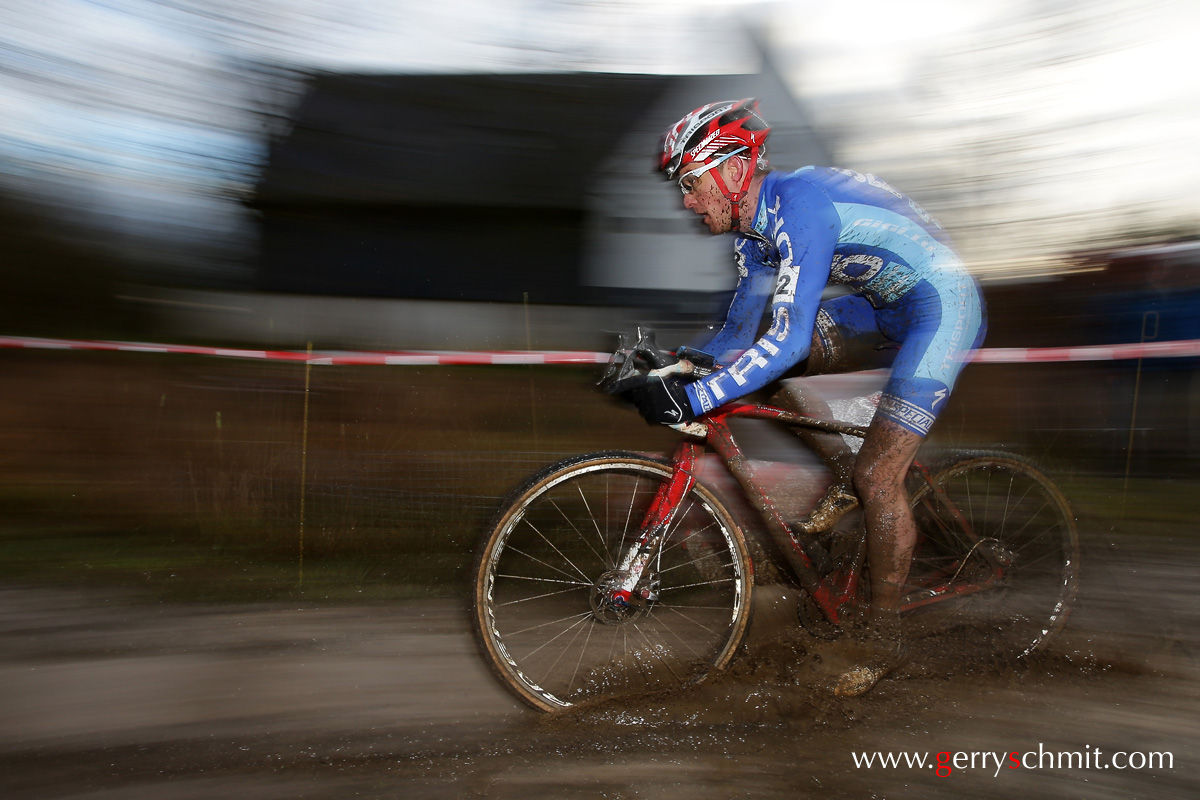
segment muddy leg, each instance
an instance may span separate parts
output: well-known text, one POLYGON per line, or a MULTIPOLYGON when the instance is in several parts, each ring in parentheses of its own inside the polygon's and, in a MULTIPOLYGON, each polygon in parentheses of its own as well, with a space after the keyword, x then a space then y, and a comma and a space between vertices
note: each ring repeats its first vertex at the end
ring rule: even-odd
MULTIPOLYGON (((837 483, 848 485, 852 483, 855 455, 840 434, 823 433, 811 429, 796 428, 792 429, 817 456, 833 474, 837 483)), ((771 403, 795 412, 825 419, 833 418, 831 409, 821 396, 810 388, 791 384, 783 386, 771 399, 771 403)))
MULTIPOLYGON (((855 460, 855 456, 841 435, 818 432, 810 429, 792 429, 818 457, 834 475, 836 483, 849 486, 852 481, 855 460)), ((832 418, 831 409, 819 394, 809 387, 798 386, 794 381, 781 384, 779 391, 769 400, 772 404, 802 414, 828 419, 832 418)), ((841 365, 835 364, 827 353, 819 334, 814 330, 809 356, 803 373, 804 377, 841 371, 841 365)))
POLYGON ((903 428, 890 420, 876 416, 865 438, 854 473, 854 484, 863 507, 867 533, 867 552, 872 598, 872 617, 893 617, 898 609, 916 540, 916 525, 907 501, 904 481, 906 473, 922 441, 922 437, 903 428))

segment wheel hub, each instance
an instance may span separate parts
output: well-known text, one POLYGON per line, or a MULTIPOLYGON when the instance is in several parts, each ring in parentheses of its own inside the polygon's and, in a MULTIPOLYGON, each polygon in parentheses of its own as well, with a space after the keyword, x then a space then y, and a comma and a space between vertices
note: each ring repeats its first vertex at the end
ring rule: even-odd
POLYGON ((628 573, 622 570, 614 570, 603 574, 593 587, 590 598, 592 612, 597 621, 608 625, 625 624, 645 614, 658 600, 658 580, 643 581, 632 592, 620 588, 628 577, 628 573))

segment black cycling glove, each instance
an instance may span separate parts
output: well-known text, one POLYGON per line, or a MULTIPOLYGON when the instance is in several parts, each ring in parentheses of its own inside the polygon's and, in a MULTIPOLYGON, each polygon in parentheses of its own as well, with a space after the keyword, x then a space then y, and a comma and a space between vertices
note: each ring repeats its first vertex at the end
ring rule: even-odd
POLYGON ((649 424, 678 424, 690 421, 695 418, 690 401, 684 387, 686 382, 672 376, 662 378, 643 376, 635 376, 618 382, 610 389, 611 393, 626 395, 649 424))

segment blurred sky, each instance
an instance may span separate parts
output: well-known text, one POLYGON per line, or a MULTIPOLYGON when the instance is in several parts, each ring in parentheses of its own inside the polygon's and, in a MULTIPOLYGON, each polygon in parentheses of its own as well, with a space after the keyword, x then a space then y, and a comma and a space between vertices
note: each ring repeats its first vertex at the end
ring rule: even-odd
POLYGON ((154 269, 226 270, 232 276, 254 232, 237 200, 249 193, 265 153, 264 104, 286 106, 296 89, 288 70, 403 72, 580 70, 695 73, 757 70, 759 57, 739 26, 756 27, 835 149, 840 165, 877 173, 936 209, 974 263, 996 272, 1139 229, 1197 224, 1200 162, 1191 149, 1200 138, 1200 3, 1193 0, 858 0, 781 0, 774 2, 643 0, 186 0, 0 0, 0 179, 8 190, 54 207, 80 230, 116 230, 125 253, 154 269))

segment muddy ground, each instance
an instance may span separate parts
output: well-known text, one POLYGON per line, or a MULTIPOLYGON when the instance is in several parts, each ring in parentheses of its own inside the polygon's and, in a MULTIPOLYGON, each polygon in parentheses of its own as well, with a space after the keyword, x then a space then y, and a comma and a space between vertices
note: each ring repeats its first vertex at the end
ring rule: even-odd
POLYGON ((552 717, 524 709, 493 680, 476 653, 460 602, 422 599, 390 607, 189 606, 159 604, 121 592, 22 586, 0 590, 0 796, 8 798, 175 798, 510 797, 618 798, 851 797, 1195 797, 1200 734, 1195 566, 1200 552, 1169 537, 1150 550, 1128 538, 1091 550, 1084 593, 1067 632, 1046 657, 1032 664, 970 663, 926 651, 864 698, 836 701, 823 687, 829 646, 793 632, 786 590, 763 591, 749 648, 729 676, 681 695, 552 717), (1024 753, 1051 751, 1172 753, 1171 767, 1015 769, 966 764, 942 778, 933 768, 856 769, 853 753, 879 751, 1024 753))
MULTIPOLYGON (((462 563, 502 489, 559 453, 610 447, 660 449, 669 438, 594 400, 590 377, 524 371, 428 373, 315 370, 309 390, 302 369, 151 357, 8 354, 0 410, 0 799, 66 798, 461 798, 1012 797, 1163 798, 1196 796, 1200 701, 1195 479, 1142 478, 1118 504, 1121 480, 1075 480, 1084 549, 1081 594, 1069 626, 1044 657, 1028 664, 979 661, 960 651, 921 647, 904 669, 862 699, 836 701, 825 688, 838 647, 808 638, 797 628, 788 589, 761 590, 748 648, 727 676, 678 695, 550 717, 521 707, 487 672, 468 633, 462 563), (857 768, 855 753, 921 754, 934 762, 924 768, 857 768), (1171 754, 1129 770, 1102 766, 1116 752, 1171 754), (1087 754, 1091 763, 1051 768, 1039 751, 1087 754), (996 768, 982 753, 1015 754, 1030 768, 996 768), (933 769, 942 752, 967 754, 950 771, 933 769)), ((1017 416, 1012 404, 978 415, 990 428, 948 417, 942 429, 960 444, 1008 444, 1002 425, 1038 430, 1039 458, 1072 453, 1055 407, 1017 416)), ((963 388, 978 412, 1003 382, 963 388)))

